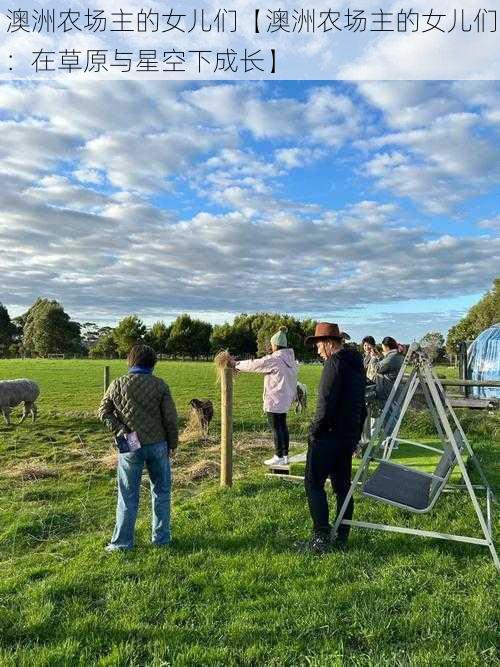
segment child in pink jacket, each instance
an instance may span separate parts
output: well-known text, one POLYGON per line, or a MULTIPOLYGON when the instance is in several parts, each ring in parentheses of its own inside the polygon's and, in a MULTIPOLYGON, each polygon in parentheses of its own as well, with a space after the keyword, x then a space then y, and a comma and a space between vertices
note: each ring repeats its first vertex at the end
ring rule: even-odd
POLYGON ((265 373, 263 400, 268 422, 273 431, 275 450, 274 456, 263 463, 267 465, 285 465, 289 463, 288 455, 289 451, 289 434, 286 419, 287 414, 296 396, 297 386, 297 365, 293 349, 287 347, 286 329, 282 328, 272 336, 271 341, 272 354, 266 356, 259 359, 235 362, 236 371, 265 373))

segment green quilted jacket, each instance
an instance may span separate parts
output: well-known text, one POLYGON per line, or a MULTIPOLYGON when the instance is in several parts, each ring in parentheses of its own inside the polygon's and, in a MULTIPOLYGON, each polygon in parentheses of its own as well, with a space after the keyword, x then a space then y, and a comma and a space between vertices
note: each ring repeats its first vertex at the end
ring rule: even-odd
POLYGON ((176 449, 178 442, 178 433, 177 412, 168 385, 160 378, 151 374, 127 374, 116 379, 111 383, 102 400, 98 412, 98 416, 113 433, 136 431, 142 445, 166 441, 170 450, 176 449))

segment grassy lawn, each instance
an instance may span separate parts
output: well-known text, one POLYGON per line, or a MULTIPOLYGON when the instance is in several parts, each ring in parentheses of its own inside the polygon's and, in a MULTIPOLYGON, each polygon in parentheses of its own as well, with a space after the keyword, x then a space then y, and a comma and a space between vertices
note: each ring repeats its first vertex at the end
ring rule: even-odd
MULTIPOLYGON (((488 551, 482 547, 353 529, 350 552, 317 558, 294 552, 293 540, 309 535, 310 525, 302 485, 266 478, 261 461, 270 451, 269 435, 264 429, 261 402, 262 377, 245 375, 237 378, 235 393, 235 485, 230 491, 217 488, 217 423, 208 442, 184 443, 176 464, 173 515, 174 548, 166 552, 149 547, 149 509, 146 480, 138 524, 137 548, 129 554, 105 554, 102 548, 112 531, 115 499, 112 440, 93 416, 102 391, 102 361, 0 361, 0 378, 29 377, 41 383, 40 421, 9 428, 0 423, 0 665, 138 665, 329 665, 498 665, 498 578, 488 551)), ((355 511, 357 518, 480 536, 477 522, 464 494, 449 494, 441 498, 432 515, 420 517, 358 499, 355 511)), ((192 397, 219 399, 211 364, 160 362, 157 372, 169 382, 183 420, 192 397)), ((464 425, 497 492, 500 488, 500 419, 464 412, 464 425)), ((291 417, 294 451, 303 451, 307 422, 312 411, 320 366, 301 368, 301 380, 310 386, 309 415, 291 417)), ((414 415, 405 426, 406 434, 433 442, 428 419, 414 415)), ((436 461, 404 446, 397 453, 398 458, 431 469, 436 461)), ((124 371, 124 362, 110 362, 113 378, 124 371)))

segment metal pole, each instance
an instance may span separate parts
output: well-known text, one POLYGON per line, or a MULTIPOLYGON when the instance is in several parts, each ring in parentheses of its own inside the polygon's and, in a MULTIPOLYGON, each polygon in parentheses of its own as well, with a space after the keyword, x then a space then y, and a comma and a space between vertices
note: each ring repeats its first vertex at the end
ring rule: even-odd
POLYGON ((232 486, 233 476, 233 372, 231 368, 225 368, 221 376, 221 460, 220 483, 220 487, 228 487, 232 486))
POLYGON ((461 451, 457 444, 456 438, 453 432, 445 411, 445 406, 440 399, 438 391, 439 383, 434 381, 431 369, 424 367, 423 374, 427 382, 429 390, 437 411, 441 419, 445 432, 452 447, 459 467, 481 527, 483 533, 492 556, 496 568, 500 571, 500 561, 496 552, 491 533, 489 531, 487 523, 482 512, 465 466, 461 451))
POLYGON ((104 368, 104 379, 103 377, 104 392, 106 392, 110 384, 110 368, 107 364, 104 368))

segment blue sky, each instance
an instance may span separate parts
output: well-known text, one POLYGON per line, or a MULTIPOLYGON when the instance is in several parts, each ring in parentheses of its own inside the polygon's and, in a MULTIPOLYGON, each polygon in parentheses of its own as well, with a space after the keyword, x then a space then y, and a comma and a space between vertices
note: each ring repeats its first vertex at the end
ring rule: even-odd
POLYGON ((40 294, 60 300, 75 319, 112 323, 125 314, 138 313, 148 322, 171 319, 186 311, 218 323, 241 311, 274 310, 338 322, 356 338, 369 333, 411 340, 430 330, 446 331, 491 285, 498 272, 500 253, 500 143, 500 88, 496 82, 409 82, 145 83, 108 81, 101 83, 5 83, 0 86, 0 168, 4 185, 0 194, 1 300, 17 316, 40 294))

